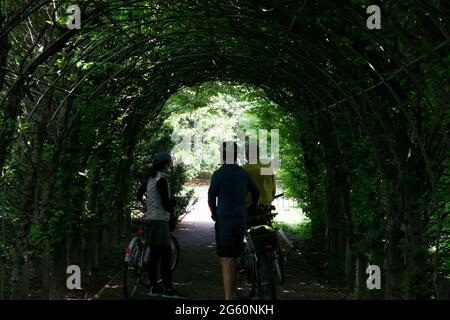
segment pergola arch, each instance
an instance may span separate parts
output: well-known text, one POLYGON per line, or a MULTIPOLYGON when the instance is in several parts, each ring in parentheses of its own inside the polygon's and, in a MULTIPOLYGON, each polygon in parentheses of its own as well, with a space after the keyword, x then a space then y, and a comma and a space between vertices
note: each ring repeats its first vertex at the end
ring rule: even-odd
MULTIPOLYGON (((69 30, 57 20, 56 11, 63 11, 67 3, 59 0, 7 1, 0 6, 0 64, 0 104, 2 115, 0 126, 0 164, 5 165, 17 137, 25 135, 15 130, 23 117, 30 123, 43 121, 47 129, 57 131, 69 107, 70 119, 64 125, 61 143, 80 122, 91 103, 109 98, 132 109, 122 121, 131 134, 123 139, 129 143, 128 156, 132 154, 132 145, 146 123, 159 115, 164 104, 171 95, 186 87, 198 86, 205 82, 218 81, 249 85, 260 89, 285 112, 296 117, 312 130, 311 135, 298 143, 312 154, 319 150, 332 185, 341 183, 347 190, 355 178, 350 145, 364 139, 369 140, 374 151, 380 180, 392 182, 385 190, 389 204, 387 218, 395 227, 417 218, 413 215, 416 204, 406 203, 404 194, 414 189, 408 175, 420 176, 426 187, 420 195, 431 193, 433 208, 438 211, 443 202, 438 196, 438 186, 450 144, 445 107, 450 101, 445 84, 438 86, 433 77, 439 68, 448 67, 450 9, 445 1, 415 1, 413 5, 390 2, 382 5, 382 30, 367 30, 365 1, 288 1, 262 1, 238 0, 216 1, 147 1, 141 0, 79 1, 82 12, 82 30, 69 30), (310 145, 313 139, 326 143, 328 148, 339 153, 334 160, 329 152, 310 145), (402 202, 403 207, 397 211, 395 201, 402 202), (81 101, 82 107, 74 107, 74 102, 81 101), (403 18, 402 14, 410 16, 412 21, 403 18), (52 21, 43 21, 47 15, 52 21), (19 44, 20 37, 26 40, 19 44)), ((399 264, 395 257, 401 251, 398 246, 391 246, 388 265, 399 264)), ((398 284, 394 281, 386 296, 399 297, 398 284)), ((435 75, 443 82, 448 81, 448 70, 435 75)), ((350 213, 345 208, 338 218, 345 220, 350 213)), ((107 119, 112 122, 120 118, 118 110, 116 114, 107 119)), ((399 239, 387 234, 388 241, 394 242, 399 239)), ((130 163, 121 162, 120 166, 129 168, 130 163)))

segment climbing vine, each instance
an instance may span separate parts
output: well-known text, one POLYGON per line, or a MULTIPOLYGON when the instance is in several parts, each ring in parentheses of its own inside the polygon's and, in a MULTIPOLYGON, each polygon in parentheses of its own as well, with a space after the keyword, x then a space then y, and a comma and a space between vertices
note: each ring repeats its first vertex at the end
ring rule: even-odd
MULTIPOLYGON (((188 103, 193 113, 206 100, 228 90, 219 84, 205 89, 194 99, 182 95, 207 83, 228 83, 236 99, 251 101, 255 127, 280 129, 282 162, 281 177, 289 195, 297 199, 311 220, 312 241, 316 247, 327 254, 329 266, 358 297, 384 297, 392 299, 434 298, 440 296, 439 287, 449 279, 449 113, 450 95, 449 6, 447 1, 384 1, 380 4, 383 22, 380 30, 369 30, 366 26, 368 1, 354 0, 345 3, 328 0, 312 1, 160 1, 132 0, 78 1, 82 14, 81 29, 69 29, 65 24, 68 1, 50 0, 3 0, 0 5, 0 94, 1 236, 0 298, 63 298, 67 262, 80 265, 86 274, 101 263, 126 231, 130 208, 140 177, 155 152, 173 147, 172 128, 165 121, 170 114, 188 103), (366 266, 377 264, 383 271, 382 291, 368 292, 364 282, 366 266)), ((187 168, 179 168, 178 181, 185 181, 187 168)), ((182 182, 176 188, 182 192, 182 182)))

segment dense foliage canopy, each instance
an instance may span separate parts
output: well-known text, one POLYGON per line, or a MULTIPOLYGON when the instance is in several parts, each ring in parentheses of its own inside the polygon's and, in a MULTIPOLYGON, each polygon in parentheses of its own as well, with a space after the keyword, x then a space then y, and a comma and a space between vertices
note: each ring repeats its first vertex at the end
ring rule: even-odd
POLYGON ((263 128, 279 128, 282 141, 283 178, 292 197, 301 200, 311 220, 313 238, 317 247, 328 253, 329 266, 340 273, 344 282, 360 296, 365 295, 365 268, 370 262, 383 268, 383 289, 374 294, 391 298, 436 298, 439 282, 449 277, 449 158, 450 51, 449 46, 450 8, 447 0, 381 1, 382 29, 369 30, 366 26, 368 1, 221 0, 217 1, 77 0, 81 10, 81 29, 68 29, 64 23, 66 7, 74 1, 54 0, 2 0, 0 4, 0 164, 2 168, 0 298, 38 296, 56 298, 64 296, 66 263, 81 265, 86 274, 111 252, 127 222, 128 208, 141 173, 156 150, 170 147, 171 127, 164 126, 166 101, 177 91, 212 81, 249 86, 255 93, 254 113, 263 128))

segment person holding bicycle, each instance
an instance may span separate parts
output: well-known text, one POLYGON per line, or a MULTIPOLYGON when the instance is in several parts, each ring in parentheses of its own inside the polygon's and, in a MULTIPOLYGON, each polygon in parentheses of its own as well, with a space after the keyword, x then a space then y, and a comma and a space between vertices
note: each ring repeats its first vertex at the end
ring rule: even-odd
MULTIPOLYGON (((276 189, 275 176, 272 168, 270 163, 264 164, 261 162, 259 144, 250 142, 246 151, 247 155, 248 163, 243 166, 243 169, 248 173, 251 178, 255 183, 260 191, 259 206, 271 206, 273 200, 276 193, 276 189), (256 154, 252 155, 250 152, 254 150, 256 154)), ((247 204, 251 204, 251 198, 248 193, 246 199, 247 204)))
POLYGON ((245 197, 247 190, 251 193, 253 201, 253 206, 256 206, 260 194, 258 189, 246 171, 241 168, 237 163, 237 144, 234 142, 223 142, 221 149, 221 167, 213 173, 208 193, 208 202, 211 212, 211 217, 215 223, 216 248, 222 268, 225 298, 227 300, 231 300, 236 289, 237 271, 236 259, 240 256, 244 235, 246 229, 247 213, 247 209, 245 203, 245 197))
POLYGON ((148 221, 146 231, 146 241, 150 247, 149 271, 150 291, 150 296, 160 296, 168 298, 184 298, 185 296, 180 293, 174 288, 172 283, 171 266, 172 255, 169 224, 171 220, 176 219, 173 200, 171 197, 169 180, 167 175, 168 171, 173 165, 171 156, 165 152, 160 152, 155 157, 152 163, 152 166, 147 174, 146 180, 139 189, 137 196, 137 201, 142 201, 144 193, 146 192, 146 209, 145 219, 148 221), (158 266, 161 262, 161 273, 163 288, 158 284, 157 279, 158 266))

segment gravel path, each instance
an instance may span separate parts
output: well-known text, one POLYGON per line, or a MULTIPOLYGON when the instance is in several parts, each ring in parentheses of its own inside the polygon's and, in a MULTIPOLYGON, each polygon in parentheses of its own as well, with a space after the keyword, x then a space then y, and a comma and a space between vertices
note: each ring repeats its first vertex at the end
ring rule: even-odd
MULTIPOLYGON (((181 255, 179 264, 173 275, 174 284, 182 292, 188 295, 188 299, 203 299, 207 300, 214 299, 223 299, 223 293, 221 271, 215 251, 214 230, 214 225, 210 218, 209 211, 207 206, 205 190, 202 188, 196 192, 199 199, 193 211, 182 220, 174 234, 181 245, 181 255)), ((300 251, 296 249, 289 249, 287 253, 287 262, 285 266, 286 279, 285 284, 277 288, 278 300, 301 299, 309 300, 314 299, 342 299, 341 295, 321 285, 314 279, 313 274, 300 251)), ((99 295, 98 299, 123 299, 122 274, 118 273, 102 290, 99 295)), ((141 298, 150 299, 146 297, 141 298)))

